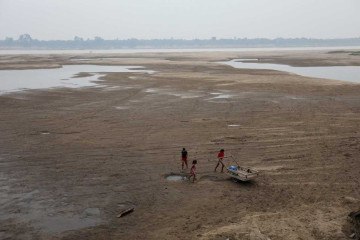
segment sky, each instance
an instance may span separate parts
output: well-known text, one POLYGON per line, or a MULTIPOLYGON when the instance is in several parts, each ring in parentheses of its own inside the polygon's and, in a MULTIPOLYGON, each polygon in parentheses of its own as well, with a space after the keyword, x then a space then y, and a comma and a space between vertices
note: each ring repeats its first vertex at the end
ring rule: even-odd
POLYGON ((360 37, 360 0, 0 0, 0 39, 11 37, 17 39, 20 34, 29 33, 33 38, 45 40, 58 39, 73 39, 75 35, 85 39, 99 36, 105 39, 126 39, 130 38, 153 39, 158 38, 207 39, 212 37, 223 38, 255 38, 259 37, 270 38, 282 37, 287 38, 303 37, 314 38, 337 38, 360 37))

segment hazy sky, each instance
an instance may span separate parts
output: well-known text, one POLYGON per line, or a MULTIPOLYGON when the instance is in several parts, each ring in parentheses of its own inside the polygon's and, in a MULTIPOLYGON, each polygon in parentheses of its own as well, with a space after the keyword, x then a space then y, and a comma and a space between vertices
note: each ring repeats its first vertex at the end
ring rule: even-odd
POLYGON ((16 38, 23 33, 29 33, 33 38, 42 39, 73 39, 75 35, 87 38, 100 36, 106 39, 147 38, 209 38, 214 36, 220 38, 245 37, 249 38, 262 37, 272 38, 281 37, 303 37, 326 38, 360 37, 360 0, 0 0, 0 40, 7 36, 16 38))

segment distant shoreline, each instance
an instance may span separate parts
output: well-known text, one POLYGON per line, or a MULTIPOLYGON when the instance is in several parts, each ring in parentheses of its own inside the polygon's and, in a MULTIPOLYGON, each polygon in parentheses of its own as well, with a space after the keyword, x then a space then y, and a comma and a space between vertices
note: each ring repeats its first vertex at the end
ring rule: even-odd
POLYGON ((73 50, 92 51, 103 50, 112 51, 119 50, 124 51, 128 50, 135 51, 144 50, 151 51, 151 49, 161 50, 161 52, 181 49, 183 51, 188 51, 188 49, 195 49, 198 51, 221 49, 228 51, 228 49, 268 49, 287 48, 291 49, 300 48, 333 48, 337 49, 346 47, 355 48, 360 45, 360 37, 331 39, 299 38, 277 38, 273 39, 263 38, 219 38, 213 37, 209 39, 138 39, 134 38, 126 39, 104 39, 100 37, 96 37, 92 39, 85 39, 80 37, 76 37, 72 40, 41 40, 32 38, 29 34, 23 34, 17 39, 7 37, 3 40, 0 40, 0 50, 73 50))
POLYGON ((245 52, 268 51, 301 51, 334 50, 359 50, 360 46, 332 46, 330 47, 258 47, 236 48, 133 48, 111 49, 0 49, 0 55, 25 54, 72 54, 76 53, 83 54, 88 54, 111 53, 115 54, 118 53, 139 53, 174 52, 245 52))

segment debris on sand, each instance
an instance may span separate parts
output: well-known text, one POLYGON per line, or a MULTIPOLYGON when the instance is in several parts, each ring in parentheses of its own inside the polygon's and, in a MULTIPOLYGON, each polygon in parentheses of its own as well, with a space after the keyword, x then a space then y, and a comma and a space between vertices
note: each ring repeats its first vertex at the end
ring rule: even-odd
POLYGON ((134 211, 134 207, 130 207, 130 208, 125 209, 120 212, 117 216, 119 218, 124 216, 134 211))
POLYGON ((347 203, 357 203, 360 201, 358 199, 351 197, 347 196, 349 197, 344 197, 344 202, 347 203))
POLYGON ((135 205, 133 203, 129 202, 126 202, 118 204, 119 210, 120 211, 118 215, 117 214, 117 218, 123 217, 124 216, 134 211, 135 207, 135 205))
POLYGON ((249 236, 251 240, 272 240, 269 238, 265 235, 261 233, 259 229, 254 229, 250 232, 250 236, 249 236))
POLYGON ((360 239, 360 209, 359 211, 353 212, 350 213, 349 216, 351 219, 352 220, 354 233, 352 235, 351 233, 351 238, 358 240, 360 239))

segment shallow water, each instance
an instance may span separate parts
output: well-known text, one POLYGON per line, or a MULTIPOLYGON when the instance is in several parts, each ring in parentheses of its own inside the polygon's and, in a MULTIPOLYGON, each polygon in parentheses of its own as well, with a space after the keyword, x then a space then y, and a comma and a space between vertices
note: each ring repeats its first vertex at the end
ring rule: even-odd
POLYGON ((215 97, 212 98, 214 99, 226 99, 231 98, 234 96, 230 94, 221 94, 215 97))
POLYGON ((178 97, 185 99, 198 98, 203 96, 203 93, 198 91, 196 91, 180 92, 173 89, 159 88, 147 88, 149 89, 145 89, 144 92, 153 94, 166 95, 178 97))
POLYGON ((130 108, 129 106, 116 106, 115 109, 120 110, 126 110, 130 108))
POLYGON ((66 231, 75 230, 85 228, 93 227, 98 225, 102 223, 101 219, 96 217, 84 218, 80 218, 82 217, 71 215, 73 216, 43 216, 39 222, 35 222, 34 225, 42 230, 42 231, 50 233, 60 233, 66 231))
POLYGON ((139 66, 111 66, 89 65, 65 65, 61 68, 47 69, 37 69, 15 70, 0 70, 0 95, 2 94, 19 91, 30 89, 42 89, 60 87, 74 88, 85 87, 92 87, 101 86, 97 81, 99 81, 99 77, 104 76, 100 73, 115 72, 142 72, 151 73, 154 71, 134 69, 132 68, 139 68, 139 66), (73 78, 75 75, 82 72, 87 73, 91 73, 91 76, 73 78))
POLYGON ((186 179, 186 177, 178 175, 170 175, 166 177, 167 180, 172 181, 182 181, 186 179))
POLYGON ((300 75, 309 77, 320 78, 352 82, 356 83, 360 83, 360 66, 340 66, 318 67, 295 67, 287 65, 279 64, 258 63, 254 62, 247 62, 250 61, 257 61, 253 59, 236 59, 226 62, 222 62, 235 68, 254 69, 267 69, 293 73, 300 75))

